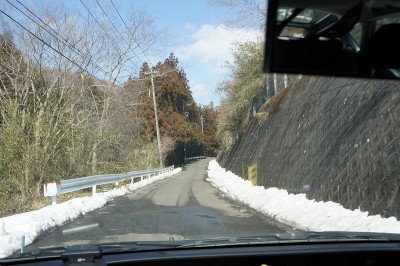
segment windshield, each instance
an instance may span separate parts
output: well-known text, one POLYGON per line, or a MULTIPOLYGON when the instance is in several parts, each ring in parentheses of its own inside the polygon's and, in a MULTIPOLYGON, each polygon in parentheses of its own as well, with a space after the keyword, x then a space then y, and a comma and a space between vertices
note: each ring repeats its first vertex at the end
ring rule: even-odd
MULTIPOLYGON (((266 1, 227 1, 223 0, 195 1, 162 0, 142 1, 107 0, 41 1, 3 0, 0 6, 0 257, 43 249, 80 245, 97 245, 157 241, 157 248, 181 241, 190 246, 192 240, 221 238, 221 242, 260 236, 263 241, 280 239, 286 234, 295 236, 309 232, 362 232, 367 239, 369 233, 400 233, 399 183, 400 147, 400 87, 398 81, 263 72, 266 1)), ((290 40, 320 35, 338 19, 327 16, 332 12, 304 8, 281 33, 290 40)), ((325 47, 340 47, 359 56, 362 50, 366 24, 359 23, 347 35, 337 28, 329 32, 325 47)), ((294 9, 287 9, 278 13, 281 22, 291 15, 294 9)), ((335 234, 317 236, 321 238, 335 238, 335 234)), ((393 68, 386 75, 400 75, 393 68)), ((330 57, 321 49, 320 56, 330 57)))

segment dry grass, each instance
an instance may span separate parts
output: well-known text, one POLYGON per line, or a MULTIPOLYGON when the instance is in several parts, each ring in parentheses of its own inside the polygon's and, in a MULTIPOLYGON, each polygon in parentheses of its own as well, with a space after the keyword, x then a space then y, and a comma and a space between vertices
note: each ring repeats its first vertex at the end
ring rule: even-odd
POLYGON ((287 99, 288 95, 292 90, 297 89, 304 89, 309 81, 311 77, 303 77, 303 78, 295 82, 284 89, 272 97, 268 99, 260 109, 261 110, 257 113, 256 117, 265 122, 266 118, 267 118, 277 111, 283 102, 284 103, 287 99))
POLYGON ((261 112, 258 112, 255 116, 258 120, 259 121, 263 123, 266 121, 270 114, 271 113, 265 112, 259 111, 261 112))
POLYGON ((297 89, 304 89, 309 81, 310 81, 310 77, 306 76, 290 85, 272 97, 268 99, 260 109, 258 113, 254 117, 262 124, 266 122, 268 118, 276 112, 279 108, 287 99, 288 95, 292 90, 297 89))
MULTIPOLYGON (((51 198, 43 196, 35 199, 26 200, 25 204, 21 204, 17 207, 11 209, 7 211, 0 212, 0 217, 4 217, 24 212, 33 211, 51 205, 51 198)), ((81 197, 92 196, 92 188, 87 188, 89 189, 85 189, 57 196, 57 203, 59 204, 75 198, 81 197)), ((97 186, 97 192, 107 191, 117 187, 113 182, 112 184, 108 184, 97 186)), ((124 180, 126 181, 119 182, 118 187, 125 186, 131 183, 130 179, 124 180)), ((135 179, 138 181, 139 179, 135 179)))
MULTIPOLYGON (((11 215, 23 212, 37 210, 44 207, 51 205, 51 198, 47 197, 41 197, 31 201, 31 204, 23 206, 25 208, 13 210, 16 212, 7 215, 11 215)), ((74 198, 89 196, 93 195, 92 194, 91 190, 86 189, 84 190, 77 191, 57 196, 57 204, 62 203, 74 198)))
POLYGON ((281 104, 285 102, 290 91, 293 90, 296 84, 296 83, 293 84, 287 87, 266 101, 266 102, 263 106, 260 111, 263 112, 267 113, 270 115, 276 112, 281 104))

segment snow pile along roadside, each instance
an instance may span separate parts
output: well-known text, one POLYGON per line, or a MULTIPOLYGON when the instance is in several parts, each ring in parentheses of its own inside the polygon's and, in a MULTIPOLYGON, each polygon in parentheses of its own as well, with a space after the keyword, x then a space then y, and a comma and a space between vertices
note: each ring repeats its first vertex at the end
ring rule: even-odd
POLYGON ((52 206, 48 206, 38 210, 0 218, 0 257, 10 256, 21 247, 21 238, 25 235, 25 246, 33 243, 35 239, 48 230, 58 227, 85 214, 103 206, 109 201, 116 197, 121 196, 150 184, 171 176, 181 171, 183 168, 177 168, 172 171, 154 176, 150 178, 129 185, 125 187, 117 188, 107 192, 99 193, 92 197, 87 197, 77 198, 52 206))
POLYGON ((286 190, 273 187, 267 189, 261 186, 252 186, 251 182, 245 180, 231 172, 219 166, 215 159, 209 162, 208 171, 208 179, 213 185, 232 199, 239 201, 260 212, 280 222, 301 230, 310 231, 346 231, 400 233, 400 223, 395 217, 383 218, 379 215, 369 216, 368 212, 364 212, 358 209, 353 211, 345 208, 341 205, 332 201, 324 202, 318 202, 306 198, 305 194, 289 194, 286 190))

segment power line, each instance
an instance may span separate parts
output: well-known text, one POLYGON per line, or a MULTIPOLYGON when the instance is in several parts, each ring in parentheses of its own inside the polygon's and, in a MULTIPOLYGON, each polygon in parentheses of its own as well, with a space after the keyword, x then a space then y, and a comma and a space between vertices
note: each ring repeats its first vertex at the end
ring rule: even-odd
POLYGON ((82 1, 83 0, 79 0, 80 2, 84 7, 90 15, 96 22, 101 28, 102 26, 98 21, 96 18, 91 12, 88 8, 82 1))
MULTIPOLYGON (((97 4, 105 15, 108 20, 110 21, 111 25, 115 28, 116 32, 120 35, 123 40, 128 47, 129 49, 130 47, 130 46, 128 42, 126 41, 124 37, 112 21, 103 8, 98 1, 99 0, 95 0, 97 4)), ((144 63, 134 51, 132 48, 132 52, 140 62, 144 63)), ((140 69, 133 61, 132 63, 140 70, 140 69)), ((125 22, 124 23, 126 26, 125 22)), ((129 28, 128 31, 129 33, 129 28)))
POLYGON ((4 12, 4 11, 0 9, 1 14, 2 13, 26 31, 39 40, 54 51, 62 56, 69 61, 74 64, 82 70, 84 70, 81 66, 69 58, 59 51, 54 48, 49 44, 41 38, 33 33, 28 29, 25 27, 20 23, 13 18, 8 14, 4 12))
MULTIPOLYGON (((80 50, 79 50, 72 44, 62 36, 55 30, 51 27, 38 16, 32 11, 22 3, 18 0, 14 0, 17 2, 22 6, 31 14, 42 23, 46 25, 47 27, 64 41, 67 42, 63 44, 67 45, 65 44, 67 43, 70 48, 74 50, 78 53, 85 57, 88 55, 83 55, 80 50)), ((32 19, 20 10, 7 0, 6 1, 13 6, 22 13, 36 23, 38 23, 32 19)), ((56 37, 52 35, 52 36, 56 38, 56 37)), ((48 30, 44 29, 45 30, 47 31, 48 30)), ((39 23, 38 25, 40 26, 39 23)), ((51 34, 50 32, 49 34, 51 34)))
MULTIPOLYGON (((130 31, 130 30, 125 21, 119 12, 114 3, 112 0, 109 1, 112 3, 112 4, 118 15, 122 21, 128 31, 129 33, 130 31)), ((136 43, 141 51, 142 53, 146 58, 149 62, 152 67, 153 67, 153 65, 151 61, 141 47, 137 41, 136 43)))
MULTIPOLYGON (((130 47, 130 46, 128 42, 126 41, 124 37, 112 21, 98 1, 99 0, 96 0, 97 5, 99 6, 101 10, 110 22, 111 24, 117 32, 121 37, 122 39, 128 47, 129 49, 130 47)), ((137 55, 133 49, 132 48, 132 52, 139 61, 143 63, 142 64, 144 63, 142 59, 137 55)), ((131 63, 136 66, 136 67, 140 72, 140 68, 135 62, 131 61, 131 57, 130 59, 129 59, 125 61, 129 61, 133 62, 131 63)), ((115 7, 114 3, 112 3, 114 7, 115 9, 115 7)), ((125 27, 126 25, 124 21, 125 27)), ((129 33, 129 28, 128 31, 129 33)), ((117 11, 118 13, 118 10, 117 11)))
MULTIPOLYGON (((32 11, 24 5, 18 0, 16 0, 19 4, 23 6, 29 12, 41 22, 49 28, 53 32, 61 38, 63 39, 61 40, 56 36, 52 33, 47 30, 46 28, 41 25, 35 20, 28 15, 23 11, 17 7, 12 3, 8 0, 6 0, 6 1, 21 13, 41 28, 48 33, 58 41, 62 43, 66 46, 68 47, 76 53, 80 55, 81 59, 82 57, 84 62, 87 56, 87 54, 85 55, 67 40, 61 36, 58 32, 53 29, 45 22, 38 16, 32 11)), ((107 74, 107 72, 98 65, 94 63, 89 59, 88 63, 87 64, 91 63, 93 65, 98 69, 105 74, 107 74)))
POLYGON ((113 1, 111 0, 110 1, 112 4, 117 13, 121 19, 123 23, 127 29, 129 31, 130 31, 129 28, 120 14, 113 1))
MULTIPOLYGON (((61 40, 45 28, 36 21, 29 16, 24 12, 14 5, 7 0, 6 1, 15 8, 32 21, 52 36, 58 41, 62 42, 63 44, 67 46, 76 53, 78 54, 83 58, 83 62, 85 62, 87 55, 88 54, 82 54, 80 50, 79 50, 67 40, 64 38, 56 31, 52 28, 38 16, 18 0, 16 0, 19 4, 23 6, 29 12, 41 22, 45 25, 51 30, 58 36, 63 40, 61 40)), ((107 74, 107 72, 98 65, 92 62, 90 57, 89 60, 86 65, 89 65, 89 63, 95 66, 96 69, 98 69, 105 74, 107 74)))
POLYGON ((105 15, 106 17, 109 21, 116 31, 121 37, 124 41, 126 44, 126 41, 122 34, 120 33, 118 29, 114 24, 105 11, 98 1, 99 0, 95 0, 97 4, 105 15))
POLYGON ((13 18, 8 14, 2 10, 0 8, 0 12, 2 13, 10 19, 16 24, 22 28, 34 37, 39 40, 44 44, 57 53, 66 59, 70 62, 75 65, 81 70, 86 73, 87 73, 95 78, 100 81, 103 82, 105 82, 99 79, 95 76, 81 67, 79 64, 72 60, 61 52, 54 48, 49 44, 41 38, 32 32, 20 23, 13 18))
MULTIPOLYGON (((89 9, 83 2, 82 0, 79 0, 80 2, 84 7, 90 15, 96 22, 105 33, 107 33, 107 32, 104 28, 100 23, 98 20, 92 13, 89 9)), ((118 30, 112 22, 102 7, 98 2, 97 0, 96 0, 97 4, 98 4, 102 11, 106 16, 107 18, 117 31, 120 35, 124 41, 125 42, 126 42, 122 35, 120 34, 118 30)), ((130 60, 127 61, 131 61, 134 66, 140 71, 140 67, 138 67, 136 63, 130 60)), ((111 39, 115 42, 117 42, 114 38, 110 36, 111 39)), ((134 54, 140 61, 140 58, 134 53, 134 54)))

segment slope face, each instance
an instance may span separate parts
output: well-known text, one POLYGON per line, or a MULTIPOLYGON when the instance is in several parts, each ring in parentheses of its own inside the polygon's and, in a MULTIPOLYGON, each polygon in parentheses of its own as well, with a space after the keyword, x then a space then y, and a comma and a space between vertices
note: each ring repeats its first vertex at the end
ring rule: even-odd
POLYGON ((385 217, 393 216, 400 218, 400 197, 399 192, 400 162, 400 88, 396 82, 388 81, 316 77, 303 77, 302 79, 288 87, 266 102, 239 139, 231 149, 220 154, 218 160, 223 167, 260 185, 285 189, 293 193, 305 193, 309 199, 337 202, 350 209, 360 209, 375 214, 379 214, 385 217))

